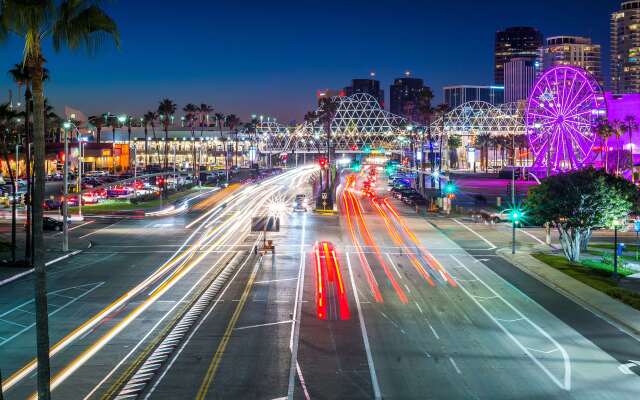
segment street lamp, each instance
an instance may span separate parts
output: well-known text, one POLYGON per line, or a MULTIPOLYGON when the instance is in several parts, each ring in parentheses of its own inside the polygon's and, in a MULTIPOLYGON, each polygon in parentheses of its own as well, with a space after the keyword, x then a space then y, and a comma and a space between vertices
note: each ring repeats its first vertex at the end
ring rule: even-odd
POLYGON ((62 248, 63 252, 67 252, 69 250, 68 241, 68 157, 68 133, 72 124, 68 121, 63 122, 64 134, 64 158, 63 171, 64 175, 63 180, 63 192, 64 196, 63 207, 63 241, 62 248))

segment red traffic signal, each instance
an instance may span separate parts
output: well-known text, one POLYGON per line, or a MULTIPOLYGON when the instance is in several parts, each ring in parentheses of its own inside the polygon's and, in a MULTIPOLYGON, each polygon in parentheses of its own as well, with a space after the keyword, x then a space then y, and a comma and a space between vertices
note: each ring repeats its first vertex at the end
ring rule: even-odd
POLYGON ((319 164, 321 168, 325 168, 327 164, 327 159, 324 157, 320 157, 319 160, 319 164))

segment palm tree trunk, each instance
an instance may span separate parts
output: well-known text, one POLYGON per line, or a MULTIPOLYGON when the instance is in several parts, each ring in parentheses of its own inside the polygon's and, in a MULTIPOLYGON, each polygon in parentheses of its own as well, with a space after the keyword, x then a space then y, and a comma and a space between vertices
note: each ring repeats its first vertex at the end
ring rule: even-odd
MULTIPOLYGON (((12 234, 11 245, 11 255, 12 263, 16 263, 16 203, 14 200, 11 207, 12 209, 12 234)), ((9 156, 7 147, 5 141, 2 141, 2 151, 4 159, 6 163, 10 179, 13 184, 12 189, 13 198, 15 199, 16 185, 16 178, 10 164, 9 156)), ((1 387, 0 390, 1 393, 1 387)))
MULTIPOLYGON (((168 127, 169 126, 165 125, 164 130, 165 134, 164 147, 164 170, 168 169, 168 127)), ((176 161, 174 158, 174 165, 176 161)))
MULTIPOLYGON (((33 118, 34 122, 33 137, 34 158, 35 178, 32 203, 33 220, 34 256, 33 261, 35 280, 35 297, 37 352, 37 391, 39 400, 50 400, 50 371, 49 348, 47 293, 45 262, 44 263, 45 249, 43 234, 43 206, 45 187, 45 160, 44 121, 43 64, 43 59, 36 55, 35 70, 32 84, 34 101, 34 111, 33 118)), ((39 49, 35 54, 40 54, 39 49)))
POLYGON ((235 160, 234 165, 235 163, 235 168, 238 168, 238 132, 236 129, 235 134, 235 141, 234 149, 235 155, 235 160))
POLYGON ((145 124, 144 131, 144 138, 145 142, 144 146, 145 156, 145 170, 148 171, 149 165, 149 161, 148 142, 148 128, 145 124))

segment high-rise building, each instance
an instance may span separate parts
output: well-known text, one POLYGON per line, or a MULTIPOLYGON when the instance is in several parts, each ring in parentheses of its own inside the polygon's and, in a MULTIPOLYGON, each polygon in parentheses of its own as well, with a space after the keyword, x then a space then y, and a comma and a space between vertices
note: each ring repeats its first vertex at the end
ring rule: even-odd
POLYGON ((635 93, 640 93, 640 0, 622 1, 621 10, 613 13, 611 19, 611 79, 612 89, 616 94, 635 93))
POLYGON ((540 50, 540 55, 539 62, 541 66, 538 72, 542 72, 555 66, 566 65, 571 65, 580 67, 586 70, 596 77, 597 81, 603 84, 601 69, 601 46, 598 44, 593 44, 591 39, 587 37, 573 36, 556 36, 547 38, 544 45, 540 50))
POLYGON ((455 86, 448 86, 443 88, 444 92, 444 102, 452 109, 457 107, 464 103, 471 101, 483 101, 495 105, 499 105, 504 103, 504 86, 484 86, 462 85, 457 85, 455 86))
POLYGON ((375 98, 383 109, 384 107, 384 90, 380 89, 380 82, 373 78, 373 73, 371 78, 367 79, 353 79, 351 86, 344 87, 344 92, 346 96, 350 96, 356 93, 365 93, 369 94, 375 98))
POLYGON ((422 79, 410 77, 408 72, 405 77, 395 79, 393 84, 390 85, 389 98, 390 112, 397 115, 401 115, 413 121, 420 121, 420 114, 419 110, 421 99, 426 91, 430 91, 430 88, 425 87, 422 79))
POLYGON ((497 85, 504 85, 504 65, 514 58, 522 58, 532 60, 537 59, 539 50, 543 43, 543 38, 541 32, 535 28, 527 27, 511 27, 501 31, 496 32, 495 39, 494 70, 494 80, 497 85))
POLYGON ((515 58, 505 64, 504 75, 504 101, 507 103, 516 102, 527 99, 532 88, 535 83, 537 73, 536 68, 537 62, 531 59, 519 58, 515 58))
POLYGON ((345 91, 342 89, 339 90, 335 89, 319 89, 316 93, 316 97, 318 105, 324 100, 322 99, 329 98, 338 96, 340 97, 345 96, 345 91))

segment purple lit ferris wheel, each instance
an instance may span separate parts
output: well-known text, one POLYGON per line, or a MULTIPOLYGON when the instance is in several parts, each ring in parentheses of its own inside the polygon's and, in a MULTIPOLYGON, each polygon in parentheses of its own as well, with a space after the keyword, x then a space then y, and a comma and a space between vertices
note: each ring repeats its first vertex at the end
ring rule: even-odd
POLYGON ((534 167, 549 168, 553 172, 561 172, 576 169, 590 164, 596 155, 593 149, 596 138, 594 127, 598 118, 606 117, 606 104, 601 87, 591 74, 581 68, 570 66, 559 66, 546 71, 536 82, 529 98, 525 115, 525 120, 530 146, 534 155, 534 167))

